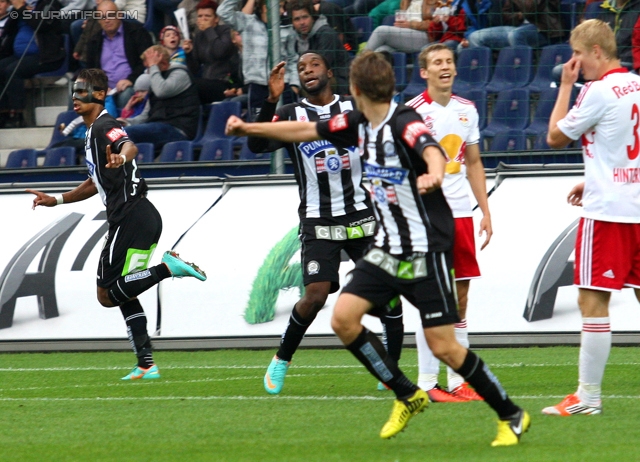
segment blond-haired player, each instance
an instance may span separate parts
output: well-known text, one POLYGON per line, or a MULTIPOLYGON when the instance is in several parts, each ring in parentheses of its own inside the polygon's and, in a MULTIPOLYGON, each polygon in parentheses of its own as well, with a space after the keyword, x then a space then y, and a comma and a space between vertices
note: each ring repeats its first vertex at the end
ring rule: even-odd
POLYGON ((582 207, 582 215, 576 241, 574 283, 579 289, 578 303, 582 314, 582 328, 579 364, 579 385, 576 393, 568 395, 560 404, 542 409, 544 414, 566 416, 581 414, 601 414, 601 385, 611 346, 611 332, 608 308, 611 292, 618 292, 624 287, 634 288, 636 297, 640 299, 640 165, 640 77, 622 68, 618 59, 614 34, 607 24, 599 20, 587 20, 572 31, 570 40, 573 56, 563 67, 558 97, 549 122, 548 144, 554 148, 562 148, 573 140, 582 139, 586 181, 575 186, 568 195, 568 203, 582 207), (583 88, 573 107, 569 110, 570 93, 580 71, 588 82, 583 88))

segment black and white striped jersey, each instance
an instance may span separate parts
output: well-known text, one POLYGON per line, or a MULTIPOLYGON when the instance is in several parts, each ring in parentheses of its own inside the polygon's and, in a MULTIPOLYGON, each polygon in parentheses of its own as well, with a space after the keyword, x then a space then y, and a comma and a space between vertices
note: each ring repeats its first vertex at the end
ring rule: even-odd
POLYGON ((428 172, 428 167, 421 154, 428 145, 440 147, 430 134, 421 117, 411 108, 392 102, 385 120, 374 129, 362 114, 356 111, 336 116, 328 121, 317 123, 318 134, 338 146, 348 146, 356 143, 364 161, 364 170, 370 180, 378 225, 374 244, 390 254, 408 256, 417 253, 433 251, 445 251, 452 248, 454 232, 453 216, 441 189, 421 196, 417 190, 416 177, 428 172))
MULTIPOLYGON (((298 143, 284 143, 262 138, 250 137, 248 143, 252 152, 270 152, 282 147, 286 148, 293 163, 295 176, 298 184, 300 198, 299 215, 301 220, 308 218, 324 218, 345 216, 356 212, 372 209, 369 194, 362 184, 362 163, 354 145, 338 148, 326 140, 298 143)), ((279 120, 306 121, 317 122, 330 119, 334 115, 353 111, 355 104, 351 98, 334 95, 334 100, 326 106, 317 106, 304 99, 299 103, 285 105, 276 111, 276 105, 264 101, 258 121, 279 120)))
POLYGON ((89 175, 96 186, 105 206, 109 223, 117 223, 127 214, 140 198, 146 196, 147 186, 144 180, 140 175, 135 159, 118 168, 106 168, 107 161, 106 148, 109 144, 112 153, 119 153, 122 145, 130 140, 118 121, 104 109, 87 131, 85 139, 85 161, 89 171, 89 175))

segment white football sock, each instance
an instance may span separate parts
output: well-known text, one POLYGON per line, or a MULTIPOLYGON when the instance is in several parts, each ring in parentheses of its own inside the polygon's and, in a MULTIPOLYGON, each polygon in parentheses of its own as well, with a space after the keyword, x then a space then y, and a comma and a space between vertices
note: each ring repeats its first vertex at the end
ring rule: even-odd
MULTIPOLYGON (((469 346, 467 324, 466 319, 454 324, 455 336, 458 342, 468 350, 469 346)), ((458 374, 451 368, 447 366, 447 387, 450 392, 454 390, 460 386, 465 382, 464 378, 458 374)))
POLYGON ((601 386, 605 368, 611 348, 612 337, 609 317, 602 318, 583 318, 583 324, 581 336, 581 345, 579 359, 579 384, 577 395, 581 402, 588 406, 601 406, 601 386))
POLYGON ((440 362, 433 354, 429 348, 425 337, 423 329, 417 329, 416 334, 415 333, 418 356, 419 375, 418 380, 418 386, 424 390, 427 391, 433 388, 437 384, 440 362))

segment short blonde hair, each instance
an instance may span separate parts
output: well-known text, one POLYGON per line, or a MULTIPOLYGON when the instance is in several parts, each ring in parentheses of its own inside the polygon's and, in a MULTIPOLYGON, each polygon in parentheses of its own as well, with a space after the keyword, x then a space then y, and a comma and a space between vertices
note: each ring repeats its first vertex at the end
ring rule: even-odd
POLYGON ((588 49, 592 49, 594 45, 598 45, 601 49, 606 57, 613 59, 617 59, 617 47, 614 33, 611 28, 607 23, 597 19, 591 19, 585 21, 574 28, 570 36, 570 41, 571 45, 581 45, 588 49))

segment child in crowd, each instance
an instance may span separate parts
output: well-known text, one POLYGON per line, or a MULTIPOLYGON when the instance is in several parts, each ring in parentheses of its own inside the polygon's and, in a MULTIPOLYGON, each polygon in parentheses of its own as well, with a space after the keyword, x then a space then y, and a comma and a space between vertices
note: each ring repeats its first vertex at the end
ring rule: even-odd
POLYGON ((120 117, 125 119, 134 117, 142 113, 145 108, 148 104, 150 84, 150 75, 143 72, 136 80, 134 87, 134 93, 129 100, 121 112, 120 117))
POLYGON ((181 46, 182 35, 178 27, 172 25, 168 25, 161 30, 159 36, 160 43, 169 50, 171 63, 175 62, 186 65, 186 55, 184 50, 181 46))

